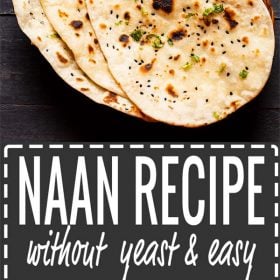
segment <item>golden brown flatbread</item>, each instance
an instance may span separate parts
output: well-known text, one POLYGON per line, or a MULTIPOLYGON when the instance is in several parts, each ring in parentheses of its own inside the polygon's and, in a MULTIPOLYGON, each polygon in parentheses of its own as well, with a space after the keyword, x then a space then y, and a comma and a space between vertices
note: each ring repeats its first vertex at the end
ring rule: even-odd
POLYGON ((56 72, 64 81, 77 90, 97 103, 105 105, 130 115, 140 118, 146 118, 138 109, 136 106, 127 99, 105 90, 91 81, 77 65, 71 52, 69 49, 57 34, 48 21, 44 13, 39 0, 13 0, 14 8, 19 24, 24 33, 29 37, 32 42, 40 51, 52 66, 56 72))
POLYGON ((171 124, 191 127, 195 127, 213 123, 226 117, 250 101, 258 95, 267 81, 271 70, 275 45, 275 40, 272 20, 262 0, 232 0, 216 1, 192 0, 188 1, 180 0, 141 0, 129 1, 113 0, 109 1, 101 0, 87 0, 88 11, 102 50, 108 62, 109 67, 113 75, 131 100, 147 115, 157 120, 171 124))

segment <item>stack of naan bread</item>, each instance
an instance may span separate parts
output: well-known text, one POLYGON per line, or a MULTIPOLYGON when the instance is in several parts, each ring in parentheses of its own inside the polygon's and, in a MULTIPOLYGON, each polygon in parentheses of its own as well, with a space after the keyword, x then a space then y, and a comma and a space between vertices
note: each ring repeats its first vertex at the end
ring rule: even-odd
POLYGON ((67 83, 94 101, 139 118, 164 122, 169 124, 190 127, 196 127, 210 124, 223 119, 253 99, 260 93, 267 81, 271 70, 275 45, 272 15, 268 1, 260 0, 13 0, 15 12, 22 30, 38 48, 54 69, 67 83))

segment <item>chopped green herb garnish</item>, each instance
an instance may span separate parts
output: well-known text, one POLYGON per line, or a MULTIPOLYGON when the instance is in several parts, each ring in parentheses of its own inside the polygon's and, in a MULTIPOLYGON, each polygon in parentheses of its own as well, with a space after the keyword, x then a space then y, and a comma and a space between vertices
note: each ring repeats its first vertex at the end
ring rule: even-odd
POLYGON ((143 31, 140 29, 136 29, 129 35, 135 40, 133 41, 139 42, 141 39, 143 35, 143 31))
POLYGON ((170 37, 167 41, 170 46, 173 46, 174 44, 173 40, 172 40, 170 37))
POLYGON ((54 33, 48 36, 53 39, 56 38, 60 38, 59 34, 58 33, 54 33))
POLYGON ((156 38, 153 42, 152 46, 154 46, 152 47, 159 49, 157 48, 162 48, 164 45, 160 38, 156 38))
POLYGON ((147 34, 147 39, 149 40, 153 39, 152 44, 153 47, 157 49, 161 48, 165 45, 164 44, 161 39, 161 37, 155 34, 149 34, 148 36, 147 34))
POLYGON ((227 64, 223 63, 221 63, 219 69, 218 68, 218 73, 221 74, 226 70, 227 66, 227 64))
POLYGON ((141 9, 141 13, 143 16, 147 16, 149 14, 147 10, 143 7, 141 9))
POLYGON ((214 112, 213 111, 213 116, 216 120, 220 120, 221 118, 222 117, 218 114, 220 113, 214 112))
POLYGON ((200 57, 192 53, 191 56, 192 60, 197 63, 200 62, 200 57))
POLYGON ((117 22, 116 21, 115 25, 118 26, 122 24, 124 22, 121 20, 117 22))
POLYGON ((246 79, 248 76, 249 72, 247 70, 243 69, 239 74, 240 78, 242 79, 246 79))
POLYGON ((218 14, 223 12, 224 10, 223 4, 213 4, 213 7, 205 9, 204 14, 203 12, 203 16, 207 16, 206 17, 214 14, 218 14))
POLYGON ((190 70, 192 67, 192 63, 188 62, 186 64, 182 66, 182 69, 186 71, 190 70))
POLYGON ((184 17, 187 19, 191 18, 192 17, 196 15, 193 13, 189 13, 184 17))
POLYGON ((217 5, 219 4, 215 4, 213 5, 214 7, 214 13, 219 14, 217 13, 222 13, 224 10, 223 4, 217 5))
POLYGON ((192 61, 190 62, 188 62, 182 66, 182 69, 186 71, 190 70, 193 66, 195 64, 200 62, 200 57, 193 53, 190 56, 192 61))

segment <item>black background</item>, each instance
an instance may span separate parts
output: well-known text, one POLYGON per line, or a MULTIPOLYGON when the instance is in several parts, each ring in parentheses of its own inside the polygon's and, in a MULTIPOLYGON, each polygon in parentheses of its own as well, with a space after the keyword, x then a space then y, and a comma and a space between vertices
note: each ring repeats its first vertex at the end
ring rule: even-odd
POLYGON ((0 74, 1 88, 0 113, 1 127, 0 134, 3 142, 20 141, 138 141, 239 141, 279 141, 280 132, 279 127, 280 115, 279 98, 280 88, 279 83, 280 79, 279 62, 279 45, 280 9, 279 0, 273 0, 276 17, 275 25, 277 45, 273 69, 269 82, 260 96, 255 100, 235 114, 220 123, 205 128, 193 129, 171 127, 164 124, 146 123, 112 110, 103 106, 95 104, 65 84, 54 72, 35 47, 31 46, 30 42, 20 30, 13 12, 11 0, 0 0, 0 27, 1 59, 0 74))
MULTIPOLYGON (((112 279, 121 280, 123 269, 119 262, 120 249, 123 240, 135 243, 142 238, 148 243, 154 240, 160 242, 165 239, 171 242, 173 232, 177 231, 181 248, 175 255, 172 267, 146 266, 137 267, 132 265, 129 271, 127 280, 154 279, 177 279, 216 279, 241 280, 245 279, 247 267, 242 265, 238 268, 228 265, 211 267, 208 263, 208 249, 213 240, 217 238, 224 244, 228 239, 234 243, 239 239, 244 241, 249 240, 251 244, 255 242, 257 246, 250 280, 273 280, 275 259, 274 255, 274 192, 274 163, 276 159, 270 145, 266 149, 242 150, 211 150, 207 147, 201 150, 172 150, 167 148, 163 150, 128 150, 127 145, 124 150, 96 150, 80 149, 70 150, 66 147, 62 150, 38 149, 9 149, 9 156, 5 161, 8 165, 8 177, 5 181, 9 187, 9 198, 5 200, 9 207, 9 219, 4 221, 9 224, 9 236, 8 240, 9 250, 9 279, 15 280, 21 279, 23 274, 25 279, 70 279, 112 279), (64 266, 46 267, 41 265, 34 267, 26 264, 26 257, 30 239, 43 244, 48 240, 48 230, 60 231, 63 237, 65 228, 61 227, 58 211, 54 210, 52 223, 51 227, 47 226, 35 226, 28 202, 27 205, 27 226, 19 226, 18 215, 19 211, 18 204, 19 199, 18 190, 19 179, 18 162, 18 156, 25 156, 31 180, 33 183, 33 155, 41 156, 41 215, 43 224, 45 214, 52 156, 59 155, 61 159, 62 172, 67 211, 70 216, 77 157, 85 155, 86 159, 94 222, 95 226, 86 226, 84 212, 80 211, 78 217, 78 225, 73 227, 68 238, 73 241, 80 240, 84 242, 89 241, 92 246, 96 244, 102 231, 106 232, 106 242, 111 245, 104 253, 100 267, 91 270, 80 265, 68 268, 64 266), (119 156, 119 225, 113 227, 107 205, 105 202, 105 226, 96 226, 96 159, 97 155, 103 155, 107 172, 110 179, 111 156, 119 156), (135 226, 135 155, 147 155, 153 159, 157 166, 157 183, 153 193, 159 224, 158 226, 151 226, 145 202, 143 205, 143 226, 135 226), (205 215, 201 224, 194 227, 187 224, 184 219, 182 209, 182 169, 185 159, 192 155, 198 155, 203 161, 205 168, 205 180, 198 180, 196 168, 190 169, 190 185, 191 209, 193 216, 197 210, 197 201, 201 199, 205 200, 205 215), (233 156, 237 156, 243 161, 245 176, 244 186, 240 192, 231 196, 230 207, 230 226, 222 226, 223 205, 222 192, 223 185, 222 156, 233 156), (170 216, 178 216, 180 220, 180 226, 161 226, 161 156, 176 156, 179 155, 179 165, 170 166, 169 184, 176 185, 176 194, 170 195, 170 216), (265 216, 265 226, 248 226, 248 190, 247 186, 248 174, 247 162, 248 156, 265 155, 265 165, 256 166, 255 180, 256 184, 262 185, 262 194, 256 196, 256 216, 265 216), (217 157, 217 226, 209 226, 209 155, 217 157), (195 252, 199 254, 199 261, 196 267, 188 267, 184 265, 184 256, 188 246, 188 239, 191 233, 197 233, 198 241, 195 252)), ((231 181, 236 182, 236 173, 231 171, 231 181)))

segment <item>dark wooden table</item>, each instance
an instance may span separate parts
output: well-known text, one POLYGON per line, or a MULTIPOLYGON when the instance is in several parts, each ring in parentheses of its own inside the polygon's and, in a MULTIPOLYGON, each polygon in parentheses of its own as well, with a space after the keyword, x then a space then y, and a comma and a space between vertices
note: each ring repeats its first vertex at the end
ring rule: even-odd
POLYGON ((202 142, 211 141, 234 141, 238 142, 253 141, 263 142, 268 141, 279 142, 280 136, 280 85, 279 52, 280 20, 280 0, 273 0, 276 14, 275 26, 277 39, 277 46, 272 74, 269 82, 260 96, 248 105, 222 122, 208 127, 197 129, 191 129, 172 127, 162 124, 148 123, 129 117, 105 107, 93 103, 66 85, 56 74, 20 30, 13 12, 11 0, 0 0, 0 28, 1 56, 0 79, 1 83, 0 108, 1 136, 2 142, 28 142, 55 141, 148 141, 198 141, 202 142))

